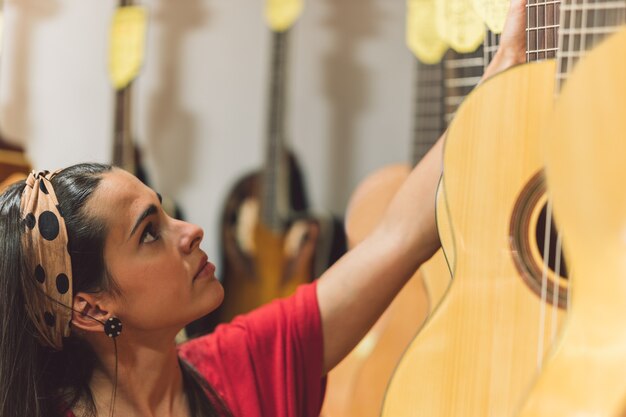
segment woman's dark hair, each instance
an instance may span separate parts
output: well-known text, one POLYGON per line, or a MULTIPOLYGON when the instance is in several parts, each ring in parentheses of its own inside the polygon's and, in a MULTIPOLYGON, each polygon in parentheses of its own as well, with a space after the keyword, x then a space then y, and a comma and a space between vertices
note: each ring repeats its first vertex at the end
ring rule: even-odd
MULTIPOLYGON (((0 310, 0 417, 56 417, 63 416, 80 401, 88 416, 95 416, 96 410, 89 384, 97 359, 91 347, 79 338, 72 335, 64 340, 63 349, 58 352, 43 346, 37 341, 35 328, 26 314, 25 301, 21 282, 30 278, 21 245, 22 221, 20 211, 20 198, 25 185, 21 180, 0 194, 0 310)), ((52 182, 67 229, 69 241, 68 249, 71 255, 74 293, 108 291, 119 294, 119 289, 107 272, 103 256, 105 238, 107 231, 104 222, 87 213, 84 207, 100 183, 103 174, 113 169, 108 165, 91 163, 75 165, 65 169, 55 176, 52 182)), ((181 364, 184 386, 189 398, 189 406, 194 417, 230 415, 223 402, 205 380, 186 364, 181 364)))

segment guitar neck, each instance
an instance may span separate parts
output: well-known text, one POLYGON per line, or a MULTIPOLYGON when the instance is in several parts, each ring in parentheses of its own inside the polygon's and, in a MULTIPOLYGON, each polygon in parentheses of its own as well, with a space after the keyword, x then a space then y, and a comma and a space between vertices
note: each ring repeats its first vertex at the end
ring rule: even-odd
POLYGON ((289 201, 288 158, 286 149, 284 127, 284 119, 286 94, 287 74, 288 30, 286 31, 272 31, 272 42, 273 40, 270 75, 270 83, 266 140, 266 159, 262 178, 261 201, 261 222, 274 231, 279 232, 283 230, 289 213, 289 201))
POLYGON ((557 72, 558 90, 562 87, 569 73, 580 58, 589 50, 606 37, 621 28, 626 22, 626 0, 598 0, 580 3, 572 0, 563 0, 560 9, 561 26, 559 43, 562 47, 558 50, 557 59, 557 72))
POLYGON ((446 126, 452 119, 457 109, 464 99, 479 82, 485 69, 497 51, 501 36, 488 31, 485 37, 484 44, 472 53, 462 54, 449 50, 440 64, 428 65, 418 62, 416 106, 414 129, 413 164, 417 164, 443 132, 446 126))
POLYGON ((483 47, 483 55, 484 59, 483 64, 483 73, 487 67, 494 57, 498 49, 500 42, 500 34, 495 33, 490 30, 486 31, 483 47))
POLYGON ((526 36, 527 34, 526 58, 527 62, 531 62, 554 58, 558 49, 559 15, 560 0, 528 0, 526 5, 527 11, 527 15, 526 36))
POLYGON ((417 73, 416 77, 414 122, 413 125, 413 138, 412 165, 416 165, 428 151, 445 129, 444 89, 443 76, 443 64, 439 63, 431 65, 425 64, 416 59, 416 67, 417 73))
POLYGON ((113 152, 112 160, 114 165, 120 167, 129 172, 136 174, 135 151, 131 130, 131 93, 130 89, 132 83, 126 87, 115 92, 114 129, 113 152))
MULTIPOLYGON (((131 116, 132 108, 132 93, 131 95, 132 81, 123 88, 115 90, 114 118, 112 164, 136 175, 137 173, 135 149, 132 136, 131 116)), ((134 0, 118 0, 118 9, 134 5, 134 0)))
POLYGON ((464 99, 480 81, 484 68, 484 58, 483 47, 481 46, 474 52, 462 54, 449 50, 444 58, 444 75, 445 97, 445 117, 446 125, 450 123, 460 105, 464 99))

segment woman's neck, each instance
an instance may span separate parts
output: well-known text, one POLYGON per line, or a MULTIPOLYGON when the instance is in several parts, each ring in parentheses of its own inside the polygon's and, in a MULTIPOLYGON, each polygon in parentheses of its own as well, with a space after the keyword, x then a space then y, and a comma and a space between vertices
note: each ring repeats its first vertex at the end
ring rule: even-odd
POLYGON ((148 417, 189 416, 187 398, 183 389, 182 374, 174 341, 148 341, 148 337, 132 338, 128 335, 117 342, 117 356, 113 345, 110 341, 101 349, 95 349, 100 362, 95 367, 90 386, 99 416, 109 416, 115 379, 115 368, 117 359, 117 382, 114 405, 114 416, 134 415, 148 417))

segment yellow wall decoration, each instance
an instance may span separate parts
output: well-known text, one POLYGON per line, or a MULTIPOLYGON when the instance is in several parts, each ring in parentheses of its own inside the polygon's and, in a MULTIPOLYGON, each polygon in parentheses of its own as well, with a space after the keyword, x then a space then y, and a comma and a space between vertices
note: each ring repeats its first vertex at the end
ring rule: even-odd
POLYGON ((435 15, 435 4, 436 0, 407 0, 406 42, 409 48, 416 57, 422 62, 426 64, 434 64, 440 61, 448 48, 448 46, 439 34, 437 30, 434 17, 435 15))
POLYGON ((471 3, 472 0, 436 0, 436 27, 441 37, 455 50, 460 53, 467 53, 476 50, 481 44, 484 38, 485 32, 485 27, 481 18, 474 10, 471 3))
POLYGON ((269 26, 273 31, 280 32, 287 30, 292 26, 301 14, 303 9, 303 0, 266 0, 265 17, 269 26))
POLYGON ((145 8, 140 6, 125 6, 117 9, 113 17, 110 30, 109 59, 109 75, 112 85, 119 90, 125 88, 138 74, 143 62, 147 20, 147 12, 145 8))
POLYGON ((472 4, 476 13, 480 16, 491 31, 498 34, 502 32, 509 6, 509 0, 472 0, 472 4))

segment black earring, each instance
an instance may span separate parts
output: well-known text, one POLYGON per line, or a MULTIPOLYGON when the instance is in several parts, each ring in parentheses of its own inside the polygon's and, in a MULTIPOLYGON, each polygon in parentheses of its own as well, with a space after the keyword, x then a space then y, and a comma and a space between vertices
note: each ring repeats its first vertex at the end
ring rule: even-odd
POLYGON ((111 338, 117 337, 121 334, 122 328, 122 322, 118 318, 114 317, 110 317, 104 324, 104 331, 107 336, 111 338))

